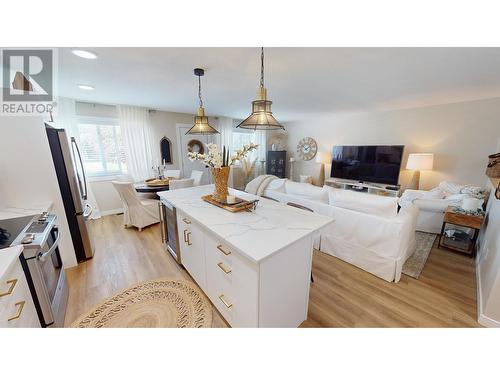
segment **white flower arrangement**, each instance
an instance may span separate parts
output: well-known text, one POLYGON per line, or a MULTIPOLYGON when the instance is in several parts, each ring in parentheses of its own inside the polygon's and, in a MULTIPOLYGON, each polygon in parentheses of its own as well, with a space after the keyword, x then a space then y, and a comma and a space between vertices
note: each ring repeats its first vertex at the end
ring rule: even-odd
POLYGON ((224 145, 222 153, 221 153, 216 144, 210 143, 207 146, 208 152, 204 154, 201 154, 197 152, 188 152, 188 156, 189 160, 194 161, 199 161, 209 167, 215 168, 228 167, 232 165, 237 161, 241 161, 251 152, 260 146, 252 143, 246 145, 241 149, 236 151, 235 155, 229 156, 229 150, 226 151, 226 147, 224 145))

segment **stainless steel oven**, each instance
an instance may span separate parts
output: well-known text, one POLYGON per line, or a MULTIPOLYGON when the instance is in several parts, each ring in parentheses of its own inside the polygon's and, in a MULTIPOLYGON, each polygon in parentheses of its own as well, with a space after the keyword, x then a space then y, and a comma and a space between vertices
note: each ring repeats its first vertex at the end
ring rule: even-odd
POLYGON ((176 208, 167 202, 160 200, 159 205, 161 239, 164 246, 167 251, 173 256, 177 263, 181 264, 181 256, 178 235, 176 208))
POLYGON ((59 244, 60 234, 56 225, 57 216, 43 212, 40 216, 35 216, 14 241, 13 245, 21 244, 24 249, 21 257, 21 261, 39 318, 42 327, 63 327, 68 297, 68 287, 59 250, 59 244))

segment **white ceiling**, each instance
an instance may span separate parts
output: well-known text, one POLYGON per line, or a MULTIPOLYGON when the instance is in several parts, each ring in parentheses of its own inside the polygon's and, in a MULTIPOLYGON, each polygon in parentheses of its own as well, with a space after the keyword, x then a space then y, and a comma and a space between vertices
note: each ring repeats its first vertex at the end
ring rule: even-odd
MULTIPOLYGON (((389 110, 480 99, 500 96, 500 48, 265 48, 266 83, 269 99, 273 101, 273 111, 277 119, 287 122, 312 113, 342 111, 389 110)), ((97 60, 86 60, 73 55, 68 47, 59 50, 59 94, 80 100, 104 103, 137 105, 151 108, 178 112, 193 113, 197 107, 197 81, 192 68, 201 67, 206 71, 202 81, 204 103, 208 115, 244 118, 249 114, 259 82, 260 48, 84 48, 98 54, 97 60), (94 91, 84 91, 76 87, 78 83, 96 86, 94 91)))

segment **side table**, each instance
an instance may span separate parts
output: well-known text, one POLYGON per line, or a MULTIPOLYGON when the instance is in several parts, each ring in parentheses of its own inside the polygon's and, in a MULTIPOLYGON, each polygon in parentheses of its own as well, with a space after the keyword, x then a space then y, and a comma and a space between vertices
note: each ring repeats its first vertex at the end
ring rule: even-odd
POLYGON ((473 215, 458 211, 456 207, 449 206, 446 210, 444 216, 438 244, 438 248, 444 248, 468 254, 472 257, 475 253, 475 245, 477 240, 478 234, 484 220, 484 214, 480 215, 473 215), (472 229, 473 231, 472 235, 463 230, 465 228, 472 229), (451 236, 445 233, 452 230, 456 231, 451 236), (447 229, 447 225, 452 225, 455 227, 447 229))

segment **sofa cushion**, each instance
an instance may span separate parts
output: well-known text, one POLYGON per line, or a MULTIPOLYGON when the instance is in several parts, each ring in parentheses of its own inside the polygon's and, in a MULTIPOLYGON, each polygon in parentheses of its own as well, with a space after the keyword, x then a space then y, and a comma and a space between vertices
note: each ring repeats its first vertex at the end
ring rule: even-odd
POLYGON ((287 194, 301 198, 328 203, 328 186, 322 187, 315 186, 307 183, 301 183, 290 181, 285 182, 285 190, 286 194, 287 194))
POLYGON ((373 194, 350 191, 341 189, 329 188, 329 204, 334 206, 383 217, 390 218, 397 216, 398 198, 392 197, 387 197, 373 194))
POLYGON ((286 179, 277 179, 270 181, 266 188, 266 190, 270 190, 282 192, 285 192, 285 182, 288 180, 286 179))

